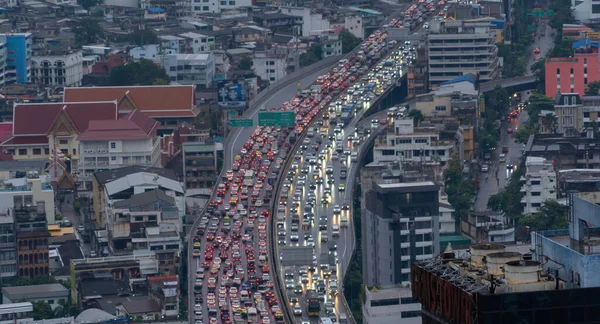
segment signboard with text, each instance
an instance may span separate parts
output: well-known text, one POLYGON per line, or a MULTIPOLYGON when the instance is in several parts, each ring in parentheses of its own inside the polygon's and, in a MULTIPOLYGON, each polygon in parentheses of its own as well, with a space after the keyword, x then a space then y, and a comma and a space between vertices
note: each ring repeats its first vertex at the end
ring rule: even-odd
POLYGON ((236 82, 224 81, 218 81, 217 84, 217 92, 218 102, 220 106, 224 108, 237 109, 242 109, 246 107, 246 90, 242 84, 236 82))
POLYGON ((249 127, 253 126, 253 120, 251 119, 231 119, 233 120, 229 120, 229 126, 232 127, 249 127))
POLYGON ((258 112, 258 122, 259 126, 276 126, 280 127, 295 126, 295 113, 286 111, 279 111, 275 112, 258 112))

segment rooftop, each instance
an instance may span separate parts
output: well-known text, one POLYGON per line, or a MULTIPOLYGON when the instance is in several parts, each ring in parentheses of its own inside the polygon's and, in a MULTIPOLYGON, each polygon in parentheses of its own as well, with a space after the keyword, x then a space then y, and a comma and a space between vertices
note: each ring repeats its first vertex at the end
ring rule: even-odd
POLYGON ((4 297, 8 298, 13 301, 50 297, 66 297, 69 295, 69 291, 64 285, 57 283, 52 284, 33 285, 25 286, 16 286, 6 287, 2 288, 2 293, 4 297))
POLYGON ((579 183, 584 182, 596 182, 600 181, 600 169, 568 169, 566 170, 559 170, 559 175, 562 181, 571 182, 575 182, 579 183))
POLYGON ((96 120, 90 121, 87 130, 78 136, 78 141, 98 141, 121 140, 139 140, 151 138, 155 136, 160 123, 148 117, 143 113, 138 110, 134 110, 117 120, 96 120))
POLYGON ((143 206, 158 202, 161 206, 162 205, 166 204, 170 206, 175 206, 175 201, 172 197, 168 195, 162 190, 155 189, 131 196, 130 198, 118 201, 113 204, 113 208, 129 208, 143 206))
POLYGON ((126 167, 108 170, 94 173, 94 177, 98 183, 103 184, 107 183, 126 176, 132 174, 140 172, 151 173, 174 180, 178 180, 176 175, 174 171, 170 169, 138 166, 129 166, 126 167))

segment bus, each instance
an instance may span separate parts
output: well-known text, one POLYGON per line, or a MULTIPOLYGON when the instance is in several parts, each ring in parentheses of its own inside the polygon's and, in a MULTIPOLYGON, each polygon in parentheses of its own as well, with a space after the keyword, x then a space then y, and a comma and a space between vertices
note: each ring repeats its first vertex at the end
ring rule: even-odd
POLYGON ((254 185, 254 181, 255 179, 253 170, 250 170, 246 171, 244 176, 243 183, 245 186, 250 187, 254 185))

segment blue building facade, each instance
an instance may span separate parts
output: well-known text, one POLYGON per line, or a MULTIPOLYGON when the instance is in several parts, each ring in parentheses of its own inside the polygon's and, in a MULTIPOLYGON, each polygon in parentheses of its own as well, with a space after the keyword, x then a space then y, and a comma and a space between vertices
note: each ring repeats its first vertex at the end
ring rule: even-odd
POLYGON ((32 33, 16 33, 10 34, 0 35, 0 43, 6 44, 7 52, 5 74, 5 84, 18 83, 26 83, 30 81, 31 72, 32 42, 32 33))

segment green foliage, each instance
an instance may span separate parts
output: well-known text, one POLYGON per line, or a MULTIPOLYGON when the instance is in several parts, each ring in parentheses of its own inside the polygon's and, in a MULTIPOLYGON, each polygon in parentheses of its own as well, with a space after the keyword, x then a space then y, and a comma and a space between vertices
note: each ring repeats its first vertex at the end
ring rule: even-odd
POLYGON ((598 95, 600 92, 600 81, 593 81, 595 82, 588 83, 585 93, 586 96, 593 95, 598 95))
POLYGON ((413 120, 414 126, 418 126, 420 123, 420 122, 424 120, 424 117, 421 111, 416 109, 412 109, 411 111, 410 109, 408 116, 412 118, 413 118, 413 120))
POLYGON ((169 81, 165 79, 161 78, 157 78, 153 81, 152 85, 169 85, 169 81))
POLYGON ((140 46, 151 44, 158 44, 159 42, 158 37, 153 30, 149 29, 135 29, 132 33, 125 35, 119 35, 117 38, 117 42, 124 42, 122 43, 128 42, 135 45, 140 46))
POLYGON ((503 66, 502 75, 504 78, 508 78, 520 76, 524 75, 526 68, 526 63, 522 54, 523 53, 519 53, 518 48, 513 46, 502 44, 497 44, 499 50, 498 55, 503 58, 503 66))
POLYGON ((14 286, 25 286, 32 285, 51 284, 59 282, 54 278, 52 277, 36 277, 31 279, 27 278, 16 278, 13 283, 14 286))
POLYGON ((526 126, 522 127, 513 133, 516 142, 521 143, 527 143, 528 140, 530 136, 537 133, 536 129, 532 127, 529 125, 524 125, 526 126))
POLYGON ((552 50, 549 52, 548 57, 571 57, 574 55, 574 51, 572 47, 574 41, 568 38, 561 38, 556 41, 554 46, 552 50))
POLYGON ((151 85, 158 79, 168 80, 169 79, 164 69, 151 61, 142 59, 138 62, 131 62, 125 65, 113 68, 110 75, 110 85, 115 86, 142 85, 151 85))
POLYGON ((575 23, 571 8, 572 4, 570 0, 550 0, 550 7, 554 12, 554 13, 548 22, 548 25, 552 28, 560 32, 562 29, 563 24, 570 24, 575 23))
POLYGON ((491 196, 488 201, 487 207, 491 210, 498 212, 503 212, 508 217, 512 219, 518 219, 521 215, 522 207, 520 202, 523 194, 521 192, 522 183, 519 178, 523 175, 522 167, 520 167, 513 172, 507 185, 498 193, 491 196))
POLYGON ((307 66, 312 64, 318 61, 322 60, 322 49, 320 45, 321 44, 312 43, 314 44, 311 44, 307 52, 300 55, 300 59, 299 57, 301 67, 307 66))
POLYGON ((54 312, 51 306, 46 302, 42 301, 38 301, 36 302, 32 302, 33 306, 33 316, 34 320, 38 320, 49 319, 54 318, 54 312))
POLYGON ((82 6, 85 10, 87 10, 91 7, 102 4, 103 2, 103 0, 78 0, 77 3, 82 6))
POLYGON ((239 70, 248 71, 252 69, 253 63, 252 59, 248 56, 243 56, 238 64, 238 68, 239 70))
POLYGON ((551 230, 568 228, 568 219, 567 221, 568 206, 563 205, 554 200, 545 200, 537 213, 522 218, 520 222, 522 226, 527 226, 534 230, 551 230))
POLYGON ((444 175, 445 189, 448 196, 448 200, 455 210, 455 215, 457 223, 459 223, 460 218, 465 217, 467 214, 472 204, 472 200, 475 196, 476 192, 476 187, 473 181, 463 178, 462 173, 462 166, 458 155, 454 155, 449 162, 444 175))
POLYGON ((536 91, 540 93, 544 93, 545 91, 545 62, 546 58, 542 57, 532 64, 531 69, 532 73, 537 77, 538 83, 536 90, 536 91))
POLYGON ((342 41, 342 53, 345 54, 350 52, 361 43, 361 39, 357 37, 346 29, 343 29, 338 35, 342 41))
POLYGON ((103 42, 104 38, 104 32, 97 20, 88 18, 80 20, 73 30, 75 36, 75 40, 81 45, 87 45, 96 43, 103 42))

